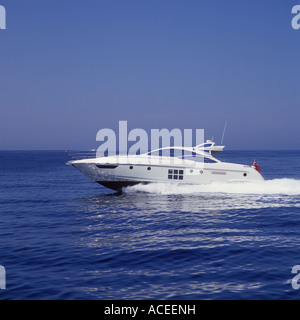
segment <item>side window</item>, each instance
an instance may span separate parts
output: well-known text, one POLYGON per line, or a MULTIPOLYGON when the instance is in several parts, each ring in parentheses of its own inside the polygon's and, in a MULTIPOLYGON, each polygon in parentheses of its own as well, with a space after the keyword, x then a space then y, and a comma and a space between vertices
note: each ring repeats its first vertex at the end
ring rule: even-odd
POLYGON ((183 180, 184 170, 172 169, 168 169, 168 179, 179 180, 183 180))
POLYGON ((212 159, 210 159, 205 157, 204 159, 204 163, 216 163, 216 161, 212 159))

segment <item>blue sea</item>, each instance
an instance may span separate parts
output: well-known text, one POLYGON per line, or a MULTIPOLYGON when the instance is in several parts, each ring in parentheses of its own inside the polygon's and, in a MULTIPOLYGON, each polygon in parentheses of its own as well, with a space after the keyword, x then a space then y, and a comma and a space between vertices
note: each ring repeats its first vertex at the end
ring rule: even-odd
POLYGON ((300 151, 225 151, 219 158, 225 161, 251 165, 256 158, 266 181, 247 184, 218 184, 207 186, 183 186, 162 184, 128 187, 122 194, 114 192, 93 182, 74 168, 64 165, 71 158, 63 151, 0 151, 0 265, 5 268, 6 289, 0 289, 0 299, 45 299, 49 300, 68 299, 138 299, 191 300, 214 299, 300 299, 300 290, 292 287, 293 266, 300 265, 300 151))

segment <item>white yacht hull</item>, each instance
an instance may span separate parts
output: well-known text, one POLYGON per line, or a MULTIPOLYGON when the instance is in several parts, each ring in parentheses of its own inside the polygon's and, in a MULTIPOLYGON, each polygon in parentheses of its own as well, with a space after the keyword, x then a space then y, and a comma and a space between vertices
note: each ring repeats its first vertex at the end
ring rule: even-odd
POLYGON ((185 160, 180 163, 172 163, 169 159, 156 161, 153 159, 138 157, 132 158, 124 156, 117 159, 112 157, 99 158, 70 161, 68 164, 72 165, 84 174, 96 182, 104 186, 114 190, 119 190, 124 187, 141 183, 143 184, 160 182, 165 183, 192 184, 207 184, 217 182, 244 182, 264 180, 261 174, 254 168, 249 166, 222 162, 212 163, 196 163, 193 161, 185 160))

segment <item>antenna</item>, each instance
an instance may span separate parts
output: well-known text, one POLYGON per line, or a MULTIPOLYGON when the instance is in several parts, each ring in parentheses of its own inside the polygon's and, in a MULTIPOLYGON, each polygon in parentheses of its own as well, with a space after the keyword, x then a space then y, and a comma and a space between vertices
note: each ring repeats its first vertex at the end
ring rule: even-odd
POLYGON ((226 120, 225 125, 223 131, 221 142, 221 146, 223 143, 225 132, 227 126, 227 122, 226 120))

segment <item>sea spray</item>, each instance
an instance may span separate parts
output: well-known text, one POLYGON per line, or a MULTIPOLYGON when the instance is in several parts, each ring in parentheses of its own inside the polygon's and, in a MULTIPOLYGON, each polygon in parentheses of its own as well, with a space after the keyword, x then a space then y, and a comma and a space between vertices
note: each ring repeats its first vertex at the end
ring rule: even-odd
POLYGON ((126 188, 125 192, 143 192, 166 195, 171 194, 184 194, 207 193, 215 193, 238 194, 245 194, 278 195, 300 195, 300 180, 284 178, 280 179, 275 179, 262 181, 244 182, 217 182, 209 184, 197 185, 193 185, 174 183, 162 183, 140 184, 126 188))

